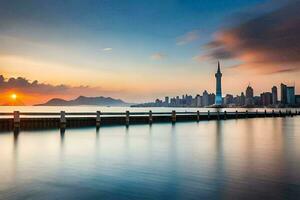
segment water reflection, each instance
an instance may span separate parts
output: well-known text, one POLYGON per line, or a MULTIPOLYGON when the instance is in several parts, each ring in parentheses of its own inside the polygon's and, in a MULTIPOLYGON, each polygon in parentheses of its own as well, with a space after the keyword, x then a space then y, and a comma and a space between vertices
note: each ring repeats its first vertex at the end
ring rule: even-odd
POLYGON ((50 199, 57 198, 70 199, 74 198, 79 199, 180 199, 297 199, 300 194, 300 144, 300 117, 292 118, 270 118, 196 122, 187 123, 142 125, 103 127, 95 130, 94 128, 5 133, 0 134, 0 177, 0 199, 50 199))

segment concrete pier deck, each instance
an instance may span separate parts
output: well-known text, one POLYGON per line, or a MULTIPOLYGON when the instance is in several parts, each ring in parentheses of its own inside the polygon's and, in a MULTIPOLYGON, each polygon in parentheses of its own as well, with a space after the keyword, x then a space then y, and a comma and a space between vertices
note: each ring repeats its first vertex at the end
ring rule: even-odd
POLYGON ((174 123, 178 122, 191 121, 218 120, 240 119, 247 118, 279 117, 292 117, 300 114, 298 110, 294 111, 289 110, 269 111, 265 110, 264 112, 259 111, 251 112, 246 111, 244 112, 229 112, 225 111, 213 112, 208 111, 206 112, 178 112, 174 111, 170 112, 128 112, 130 111, 122 112, 85 112, 87 113, 79 112, 64 112, 64 111, 53 113, 55 112, 22 112, 16 111, 9 113, 0 113, 0 131, 15 130, 15 129, 22 130, 42 129, 53 128, 74 128, 79 127, 94 126, 98 128, 102 126, 113 125, 124 125, 128 126, 132 124, 148 124, 166 122, 174 123))

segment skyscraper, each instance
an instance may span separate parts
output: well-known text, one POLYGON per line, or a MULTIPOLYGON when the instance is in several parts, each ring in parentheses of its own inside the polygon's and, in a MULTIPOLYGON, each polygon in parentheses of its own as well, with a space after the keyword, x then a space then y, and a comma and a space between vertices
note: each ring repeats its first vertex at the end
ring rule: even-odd
POLYGON ((278 87, 274 86, 272 88, 272 104, 275 105, 277 104, 278 100, 277 88, 278 87))
POLYGON ((209 105, 209 96, 207 91, 205 90, 203 93, 202 100, 202 104, 204 107, 209 105))
POLYGON ((245 102, 246 106, 252 106, 253 104, 253 98, 254 94, 253 89, 249 84, 246 90, 246 98, 245 102))
POLYGON ((167 95, 165 98, 165 103, 164 101, 165 106, 168 106, 169 104, 169 97, 167 95))
POLYGON ((218 66, 217 73, 215 73, 216 81, 216 92, 215 101, 215 105, 219 106, 222 105, 222 96, 221 81, 222 74, 220 70, 220 64, 218 61, 218 66))
POLYGON ((244 106, 245 105, 245 101, 246 99, 244 93, 245 92, 241 92, 240 101, 239 99, 239 104, 240 106, 244 106))
POLYGON ((295 88, 294 86, 290 86, 288 87, 287 88, 287 104, 290 105, 295 105, 295 88))
POLYGON ((224 104, 227 105, 232 104, 233 103, 233 99, 234 99, 233 95, 227 94, 224 99, 224 104))
POLYGON ((196 107, 201 107, 202 105, 202 98, 199 94, 195 97, 196 99, 196 107))
POLYGON ((286 103, 287 105, 287 86, 285 84, 281 83, 281 104, 285 105, 286 103))
POLYGON ((272 93, 268 92, 265 92, 261 94, 261 104, 264 106, 269 106, 271 104, 272 98, 272 93))

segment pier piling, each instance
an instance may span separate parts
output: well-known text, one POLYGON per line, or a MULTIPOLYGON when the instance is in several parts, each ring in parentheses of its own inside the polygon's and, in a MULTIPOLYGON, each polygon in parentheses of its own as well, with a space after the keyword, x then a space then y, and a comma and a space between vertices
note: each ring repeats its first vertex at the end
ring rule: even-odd
POLYGON ((98 111, 96 113, 96 127, 99 128, 101 123, 101 116, 100 118, 101 113, 102 112, 98 111))
POLYGON ((150 109, 149 114, 149 124, 152 124, 153 123, 153 119, 152 112, 150 109))
POLYGON ((61 111, 60 114, 60 127, 61 129, 65 129, 66 127, 66 123, 67 123, 65 115, 66 115, 65 112, 66 111, 61 111))
POLYGON ((14 129, 16 129, 16 130, 20 128, 20 112, 18 111, 14 111, 14 115, 13 122, 14 129))
POLYGON ((130 112, 128 111, 126 111, 126 116, 125 120, 126 122, 126 126, 129 126, 130 122, 130 112))
POLYGON ((174 109, 172 112, 172 123, 175 123, 176 121, 176 111, 174 109))
POLYGON ((201 121, 200 120, 200 113, 198 109, 197 114, 197 122, 201 121))

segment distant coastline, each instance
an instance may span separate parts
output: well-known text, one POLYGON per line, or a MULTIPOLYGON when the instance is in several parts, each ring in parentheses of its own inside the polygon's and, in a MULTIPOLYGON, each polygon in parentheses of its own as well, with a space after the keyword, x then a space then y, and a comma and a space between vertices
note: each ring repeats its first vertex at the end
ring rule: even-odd
POLYGON ((128 103, 120 99, 116 99, 109 97, 105 97, 101 96, 97 97, 92 97, 80 96, 75 99, 70 100, 66 100, 59 98, 54 98, 50 100, 45 103, 33 105, 36 106, 79 106, 86 105, 93 106, 91 105, 100 106, 130 106, 133 104, 129 103, 128 103))

